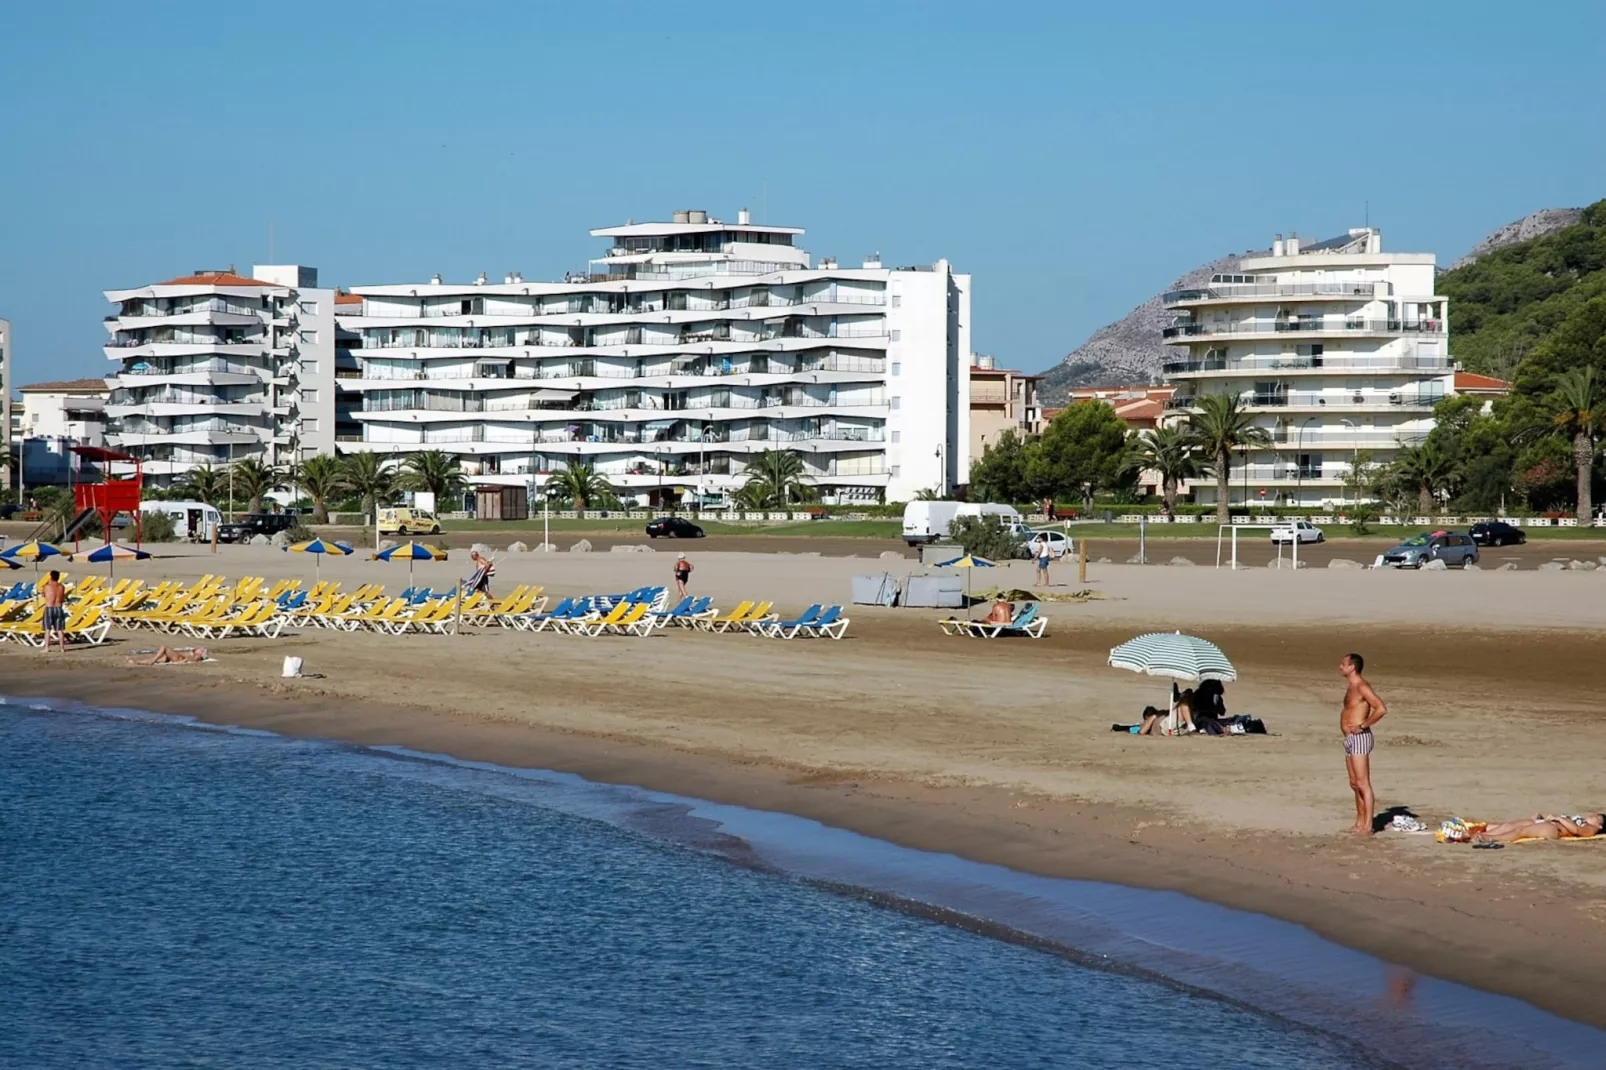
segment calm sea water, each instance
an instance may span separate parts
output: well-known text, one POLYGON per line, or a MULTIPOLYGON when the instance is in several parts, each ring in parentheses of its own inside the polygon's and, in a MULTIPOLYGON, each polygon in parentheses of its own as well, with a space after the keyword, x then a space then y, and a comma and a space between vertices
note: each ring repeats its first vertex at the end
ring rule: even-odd
POLYGON ((0 1067, 14 1068, 273 1067, 1182 1067, 1355 1068, 1379 1064, 1339 1039, 1204 996, 881 907, 655 836, 543 805, 540 785, 481 769, 427 763, 371 750, 68 709, 43 710, 0 706, 0 1067))

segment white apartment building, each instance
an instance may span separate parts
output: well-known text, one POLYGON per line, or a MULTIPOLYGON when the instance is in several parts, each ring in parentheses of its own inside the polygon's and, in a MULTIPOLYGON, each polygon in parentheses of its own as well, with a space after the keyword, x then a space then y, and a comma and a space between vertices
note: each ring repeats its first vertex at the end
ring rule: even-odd
MULTIPOLYGON (((1206 286, 1164 294, 1163 304, 1179 316, 1163 333, 1168 343, 1188 347, 1188 359, 1164 364, 1164 375, 1178 390, 1167 404, 1168 421, 1182 419, 1201 394, 1224 393, 1238 396, 1271 437, 1271 448, 1248 450, 1234 460, 1229 502, 1306 505, 1340 504, 1357 450, 1368 450, 1376 462, 1387 463, 1401 446, 1419 443, 1433 426, 1432 406, 1453 391, 1453 368, 1448 356, 1446 298, 1436 294, 1433 253, 1383 253, 1380 230, 1362 227, 1336 239, 1305 245, 1295 236, 1277 237, 1270 256, 1246 258, 1234 274, 1215 275, 1206 286)), ((1197 502, 1215 503, 1216 482, 1208 478, 1188 484, 1197 502)))
POLYGON ((137 288, 104 292, 119 310, 106 318, 106 355, 120 365, 105 381, 112 392, 106 408, 108 444, 143 458, 146 478, 160 485, 198 465, 223 466, 249 457, 279 466, 334 449, 335 291, 317 287, 317 269, 295 265, 258 266, 248 278, 228 271, 204 271, 137 288))
POLYGON ((786 449, 801 455, 806 479, 827 503, 908 499, 924 488, 950 488, 968 465, 969 279, 941 260, 928 267, 884 267, 875 255, 850 268, 824 257, 816 263, 795 242, 802 229, 754 224, 745 209, 729 224, 699 211, 676 211, 669 222, 633 223, 590 231, 608 244, 585 275, 534 283, 517 274, 468 284, 428 283, 353 287, 364 303, 361 317, 341 316, 343 325, 359 332, 359 377, 340 384, 361 391, 362 440, 340 446, 396 454, 435 448, 458 454, 474 483, 541 486, 553 472, 578 460, 590 463, 624 495, 654 502, 721 499, 745 484, 747 459, 759 450, 786 449))
POLYGON ((89 378, 37 383, 20 387, 22 414, 15 454, 21 465, 20 480, 25 487, 69 483, 71 470, 75 467, 72 446, 104 446, 104 407, 109 391, 103 379, 89 378))

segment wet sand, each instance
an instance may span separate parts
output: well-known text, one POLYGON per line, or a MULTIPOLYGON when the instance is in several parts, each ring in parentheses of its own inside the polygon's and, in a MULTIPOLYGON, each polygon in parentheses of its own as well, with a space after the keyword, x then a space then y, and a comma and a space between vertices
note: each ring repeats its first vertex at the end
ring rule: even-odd
MULTIPOLYGON (((1251 573, 1103 566, 1089 576, 1103 600, 1049 606, 1050 636, 1041 642, 943 639, 933 610, 856 608, 844 643, 790 643, 672 631, 643 640, 507 634, 396 638, 312 631, 278 640, 223 641, 214 664, 133 669, 120 664, 126 649, 155 645, 147 632, 117 647, 74 651, 56 664, 6 644, 3 691, 139 706, 293 734, 392 744, 500 763, 551 768, 751 807, 787 811, 899 843, 1041 873, 1173 890, 1301 923, 1332 939, 1418 970, 1518 997, 1577 1020, 1606 1026, 1593 986, 1606 968, 1606 844, 1530 844, 1487 853, 1390 832, 1362 842, 1338 833, 1353 815, 1337 734, 1338 656, 1359 648, 1393 712, 1380 726, 1374 766, 1380 806, 1408 806, 1431 823, 1451 814, 1487 819, 1606 805, 1606 753, 1598 681, 1606 573, 1251 573), (1108 669, 1108 647, 1149 626, 1180 628, 1214 638, 1239 666, 1230 706, 1266 718, 1272 736, 1222 739, 1141 739, 1108 731, 1166 693, 1167 682, 1108 669), (299 654, 322 679, 278 680, 283 655, 299 654)), ((694 588, 727 605, 752 595, 775 598, 784 610, 845 597, 848 578, 868 561, 694 552, 694 588)), ((521 555, 502 559, 497 583, 541 581, 555 594, 625 588, 667 575, 671 558, 663 554, 521 555)), ((242 548, 146 563, 124 573, 311 575, 311 561, 269 550, 242 548)), ((406 582, 403 568, 350 559, 326 561, 323 575, 406 582)), ((419 581, 446 585, 464 569, 458 561, 419 567, 419 581)), ((987 580, 1025 585, 1031 570, 1014 565, 987 580)))

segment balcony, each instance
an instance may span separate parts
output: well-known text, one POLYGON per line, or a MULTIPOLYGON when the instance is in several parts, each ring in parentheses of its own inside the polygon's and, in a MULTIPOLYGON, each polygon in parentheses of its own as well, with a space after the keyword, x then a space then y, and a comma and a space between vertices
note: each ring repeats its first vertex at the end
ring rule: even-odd
POLYGON ((1182 289, 1165 293, 1161 302, 1167 307, 1209 302, 1266 298, 1329 298, 1355 300, 1372 300, 1380 284, 1387 291, 1387 283, 1367 281, 1305 284, 1249 283, 1213 283, 1205 286, 1182 289))
POLYGON ((1167 340, 1184 340, 1196 338, 1273 336, 1287 334, 1304 334, 1322 336, 1394 335, 1415 334, 1440 335, 1444 330, 1444 322, 1436 320, 1411 321, 1350 319, 1330 321, 1323 319, 1287 319, 1283 320, 1254 320, 1220 323, 1191 323, 1177 324, 1163 329, 1162 337, 1167 340))
MULTIPOLYGON (((1448 396, 1444 394, 1404 391, 1387 393, 1337 393, 1287 392, 1267 394, 1239 394, 1240 405, 1253 408, 1324 408, 1341 411, 1357 408, 1421 408, 1430 409, 1448 396)), ((1200 395, 1191 394, 1173 397, 1164 403, 1167 410, 1186 410, 1194 408, 1200 395)))
POLYGON ((1422 358, 1413 355, 1391 356, 1365 356, 1323 355, 1304 357, 1279 357, 1259 356, 1239 358, 1205 358, 1166 362, 1161 366, 1164 375, 1186 375, 1219 372, 1251 374, 1269 372, 1328 371, 1361 371, 1406 373, 1419 372, 1447 373, 1453 366, 1448 357, 1422 358))

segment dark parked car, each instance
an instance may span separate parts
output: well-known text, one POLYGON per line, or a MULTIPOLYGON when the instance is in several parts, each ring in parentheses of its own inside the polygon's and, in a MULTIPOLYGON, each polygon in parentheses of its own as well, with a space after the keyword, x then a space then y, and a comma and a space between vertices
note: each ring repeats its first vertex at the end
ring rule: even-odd
POLYGON ((8 503, 0 506, 0 520, 10 520, 14 518, 15 514, 22 512, 23 508, 20 504, 14 503, 8 503))
POLYGON ((1481 546, 1496 547, 1506 545, 1519 545, 1526 542, 1526 534, 1521 528, 1499 521, 1475 524, 1470 531, 1471 538, 1481 546))
POLYGON ((259 533, 271 537, 278 532, 290 530, 297 525, 298 517, 287 514, 246 514, 237 520, 219 525, 217 535, 219 542, 246 542, 259 533))
POLYGON ((701 527, 680 517, 669 516, 657 518, 648 523, 645 530, 649 537, 700 538, 706 534, 701 527))

